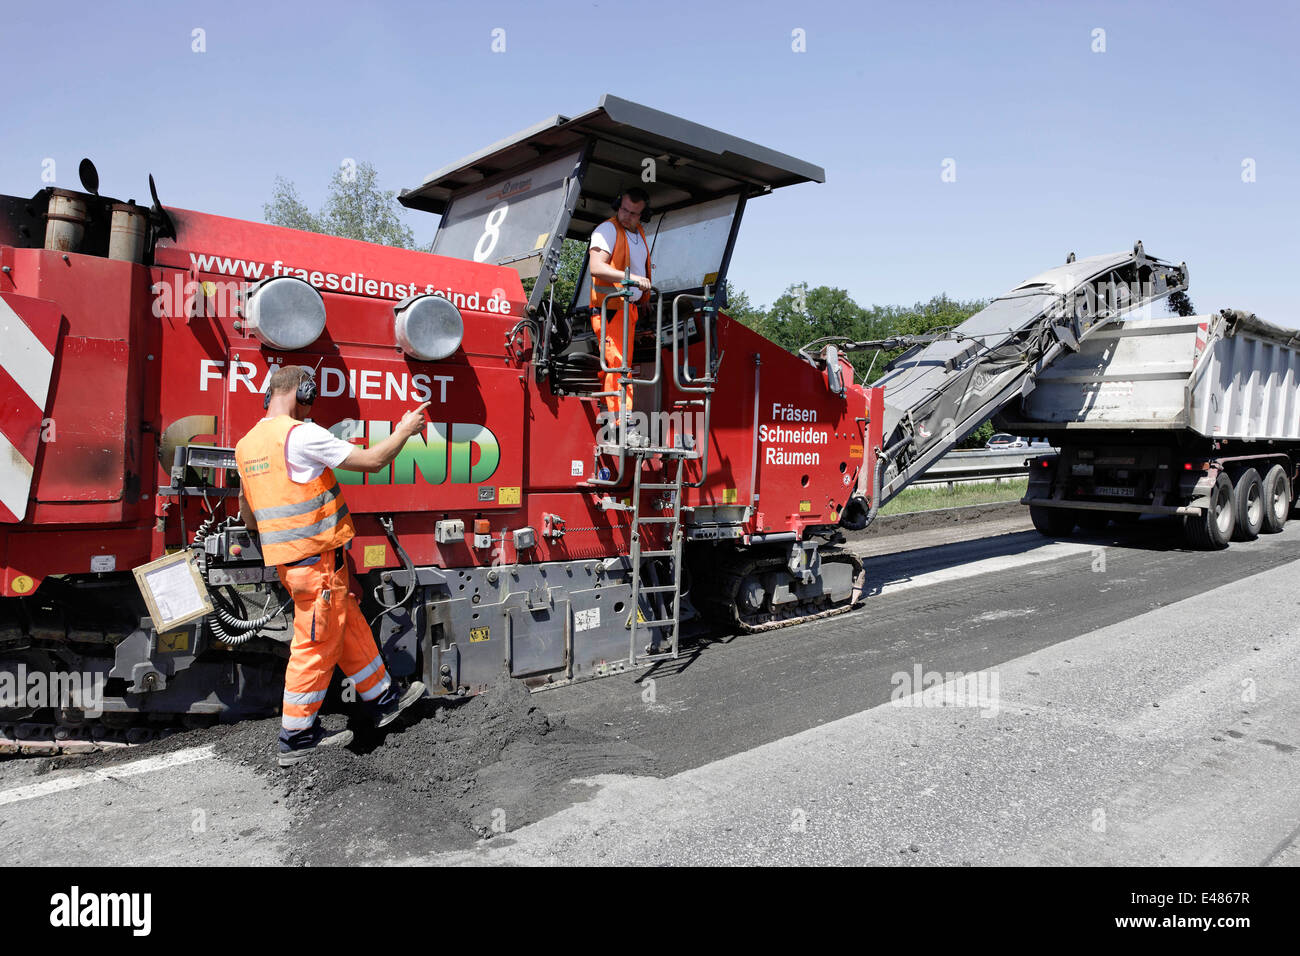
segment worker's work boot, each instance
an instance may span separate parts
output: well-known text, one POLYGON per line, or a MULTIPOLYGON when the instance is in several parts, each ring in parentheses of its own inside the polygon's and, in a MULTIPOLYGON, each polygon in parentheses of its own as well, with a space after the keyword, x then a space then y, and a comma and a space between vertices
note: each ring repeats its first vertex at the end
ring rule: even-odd
POLYGON ((331 732, 319 727, 319 733, 311 743, 301 747, 290 748, 281 741, 278 759, 279 766, 283 768, 295 765, 308 757, 319 749, 327 747, 342 747, 352 742, 354 736, 352 731, 347 729, 331 732))
POLYGON ((415 680, 398 699, 386 707, 380 710, 376 722, 377 729, 386 727, 398 717, 402 711, 409 707, 425 695, 426 686, 423 682, 415 680))

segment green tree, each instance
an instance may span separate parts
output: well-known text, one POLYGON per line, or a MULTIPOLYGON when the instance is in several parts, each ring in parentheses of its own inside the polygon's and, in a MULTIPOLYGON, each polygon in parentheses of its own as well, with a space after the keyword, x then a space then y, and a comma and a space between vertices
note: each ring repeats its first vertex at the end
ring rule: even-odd
MULTIPOLYGON (((566 238, 562 242, 557 270, 552 285, 557 312, 564 313, 571 304, 577 282, 582 272, 587 243, 581 240, 566 238)), ((531 296, 536 280, 535 278, 522 279, 525 295, 531 296)))
POLYGON ((866 313, 852 299, 845 290, 822 285, 808 290, 805 283, 788 286, 786 290, 760 318, 755 319, 751 327, 788 351, 794 352, 815 339, 835 335, 858 338, 865 327, 866 313))
POLYGON ((314 215, 299 197, 292 182, 279 177, 275 180, 271 200, 264 205, 264 218, 271 224, 402 248, 414 248, 413 231, 403 222, 395 191, 382 190, 378 187, 376 170, 369 162, 353 164, 348 164, 337 170, 331 180, 329 194, 321 211, 314 215))
POLYGON ((752 329, 756 329, 766 318, 767 310, 762 306, 757 307, 753 306, 747 294, 737 288, 728 280, 726 284, 726 298, 727 304, 723 311, 733 319, 752 329))

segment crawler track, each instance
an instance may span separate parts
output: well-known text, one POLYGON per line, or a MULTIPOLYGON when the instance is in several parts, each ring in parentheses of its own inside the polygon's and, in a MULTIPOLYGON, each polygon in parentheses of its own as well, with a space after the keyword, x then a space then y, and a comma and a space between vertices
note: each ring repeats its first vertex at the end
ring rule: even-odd
MULTIPOLYGON (((851 600, 836 604, 824 596, 811 601, 801 601, 773 607, 770 602, 770 595, 765 597, 760 606, 752 607, 739 596, 743 581, 753 574, 781 570, 786 566, 785 556, 770 556, 747 557, 737 562, 729 562, 707 575, 706 597, 696 599, 705 615, 716 625, 744 633, 756 633, 847 613, 862 603, 851 600)), ((822 551, 822 563, 846 563, 852 566, 855 580, 862 570, 861 560, 850 552, 822 551)))

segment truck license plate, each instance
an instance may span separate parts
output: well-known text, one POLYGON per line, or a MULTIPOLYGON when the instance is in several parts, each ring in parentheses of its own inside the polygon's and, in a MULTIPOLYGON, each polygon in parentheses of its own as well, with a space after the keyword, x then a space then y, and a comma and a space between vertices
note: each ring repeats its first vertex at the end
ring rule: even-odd
POLYGON ((1135 489, 1128 487, 1104 486, 1097 486, 1094 490, 1095 494, 1107 496, 1126 497, 1135 497, 1135 489))

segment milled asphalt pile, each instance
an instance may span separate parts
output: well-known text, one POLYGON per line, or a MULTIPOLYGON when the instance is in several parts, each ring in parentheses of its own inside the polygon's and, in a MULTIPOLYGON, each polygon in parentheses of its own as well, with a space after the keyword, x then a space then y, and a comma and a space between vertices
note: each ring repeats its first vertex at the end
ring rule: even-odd
MULTIPOLYGON (((502 677, 484 693, 457 704, 424 699, 382 733, 354 720, 355 741, 346 748, 326 748, 295 767, 282 769, 272 763, 278 720, 242 723, 214 741, 217 753, 263 771, 294 813, 290 863, 323 864, 362 863, 449 846, 470 847, 479 837, 493 839, 587 797, 590 788, 570 781, 600 773, 653 774, 653 759, 648 753, 614 737, 576 728, 548 715, 520 682, 502 677)), ((342 726, 342 715, 331 715, 326 726, 342 726)))

